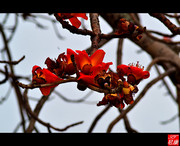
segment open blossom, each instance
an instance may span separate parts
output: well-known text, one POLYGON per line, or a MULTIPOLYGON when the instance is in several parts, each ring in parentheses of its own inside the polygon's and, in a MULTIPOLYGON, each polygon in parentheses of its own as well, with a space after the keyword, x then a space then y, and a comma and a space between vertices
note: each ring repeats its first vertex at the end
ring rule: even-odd
POLYGON ((85 50, 81 51, 80 50, 76 50, 76 52, 79 54, 75 56, 76 62, 78 67, 81 71, 82 73, 88 75, 89 73, 90 75, 92 71, 92 67, 93 67, 102 63, 103 59, 105 55, 105 52, 103 50, 99 49, 100 50, 95 51, 90 57, 85 50))
POLYGON ((61 17, 63 19, 69 19, 69 20, 73 26, 76 26, 74 27, 79 28, 81 24, 81 23, 78 19, 77 17, 80 17, 86 20, 88 20, 88 16, 87 18, 86 13, 57 13, 59 17, 61 17))
POLYGON ((79 76, 78 80, 83 80, 85 83, 100 87, 102 87, 101 82, 98 80, 103 77, 105 78, 105 75, 107 70, 112 63, 113 62, 108 62, 110 63, 102 63, 95 66, 91 68, 90 72, 92 72, 88 75, 84 74, 80 72, 80 78, 79 76))
POLYGON ((103 50, 98 50, 94 52, 95 53, 90 56, 88 56, 88 55, 85 51, 81 51, 77 50, 75 51, 79 54, 76 56, 75 57, 77 65, 80 70, 80 78, 79 76, 78 80, 82 80, 87 83, 92 85, 99 86, 98 79, 99 79, 98 76, 104 76, 109 67, 109 65, 112 65, 112 62, 104 63, 103 61, 102 63, 105 53, 103 50))
MULTIPOLYGON (((138 89, 136 85, 134 86, 133 86, 126 81, 122 81, 121 79, 118 79, 118 83, 115 85, 116 87, 121 86, 121 90, 117 93, 111 94, 105 94, 105 95, 101 101, 100 100, 98 104, 96 105, 98 106, 105 105, 109 103, 114 106, 118 108, 119 108, 123 109, 125 105, 124 102, 128 105, 128 104, 132 104, 134 102, 133 95, 134 94, 138 92, 138 89)), ((112 75, 116 73, 114 73, 112 74, 111 75, 111 82, 113 82, 113 80, 115 80, 115 79, 112 75)), ((114 81, 114 83, 115 82, 117 81, 114 81)))
POLYGON ((117 25, 117 28, 115 32, 116 35, 126 35, 124 36, 132 35, 134 31, 136 31, 136 35, 133 37, 138 40, 140 40, 142 37, 141 33, 142 34, 145 30, 146 28, 145 27, 143 28, 140 27, 127 20, 123 18, 119 19, 119 21, 117 25))
POLYGON ((71 75, 75 73, 75 69, 72 62, 71 57, 71 55, 76 55, 76 54, 73 50, 69 49, 67 49, 67 55, 64 54, 66 53, 61 53, 56 60, 56 61, 53 60, 48 57, 45 62, 45 63, 47 66, 49 71, 50 71, 56 74, 57 76, 64 77, 66 74, 71 75))
MULTIPOLYGON (((44 68, 42 70, 40 66, 35 65, 34 67, 33 65, 32 72, 32 83, 37 84, 41 84, 52 83, 63 80, 63 79, 60 78, 48 70, 44 68)), ((46 96, 50 94, 51 89, 57 86, 58 85, 51 85, 53 86, 41 87, 40 90, 44 96, 46 96)))
POLYGON ((124 78, 123 76, 127 76, 128 79, 126 80, 133 85, 136 84, 136 85, 140 83, 139 82, 143 79, 147 79, 150 75, 151 74, 147 71, 144 71, 144 66, 143 68, 140 64, 139 66, 139 62, 136 63, 138 64, 132 64, 134 63, 127 65, 123 65, 125 64, 119 65, 117 67, 117 72, 121 79, 125 79, 124 78))

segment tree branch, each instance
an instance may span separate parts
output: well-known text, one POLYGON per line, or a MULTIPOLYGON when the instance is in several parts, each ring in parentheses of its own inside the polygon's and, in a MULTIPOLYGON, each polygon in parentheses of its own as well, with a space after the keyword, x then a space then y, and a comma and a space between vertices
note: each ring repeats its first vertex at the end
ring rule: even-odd
POLYGON ((82 121, 75 123, 72 124, 67 126, 66 127, 61 129, 53 126, 49 123, 47 123, 38 118, 34 112, 32 110, 29 104, 27 96, 27 89, 25 89, 23 97, 24 99, 24 104, 25 108, 30 115, 36 120, 40 123, 48 128, 51 128, 57 131, 64 131, 71 127, 78 125, 83 123, 83 121, 82 121))
POLYGON ((8 64, 15 65, 22 61, 22 60, 26 57, 25 56, 21 57, 18 61, 8 61, 0 60, 0 63, 4 63, 8 64))
POLYGON ((95 35, 91 36, 92 46, 92 50, 90 54, 92 55, 98 48, 98 44, 100 41, 100 37, 99 37, 101 33, 99 22, 98 16, 100 15, 97 13, 90 13, 90 18, 91 26, 92 30, 95 35))
POLYGON ((156 18, 162 22, 174 35, 179 34, 180 34, 180 27, 178 27, 174 24, 167 18, 165 18, 167 17, 163 15, 165 14, 159 13, 150 13, 148 14, 156 18))

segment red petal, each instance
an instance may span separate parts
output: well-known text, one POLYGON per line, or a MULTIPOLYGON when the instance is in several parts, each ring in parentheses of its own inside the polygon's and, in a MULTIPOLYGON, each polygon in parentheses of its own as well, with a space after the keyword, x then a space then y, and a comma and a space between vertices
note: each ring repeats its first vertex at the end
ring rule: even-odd
POLYGON ((77 66, 81 69, 82 69, 84 65, 88 64, 92 64, 91 63, 90 59, 88 55, 85 51, 76 50, 77 54, 78 52, 77 58, 78 62, 77 60, 77 66))
POLYGON ((94 76, 90 75, 84 75, 84 74, 80 72, 80 77, 77 79, 80 80, 81 79, 82 80, 89 84, 97 86, 99 85, 95 83, 94 80, 94 76))
POLYGON ((102 62, 104 57, 105 53, 103 50, 98 50, 94 52, 90 57, 92 66, 94 66, 102 62))
POLYGON ((127 75, 127 73, 129 73, 131 71, 129 66, 122 64, 117 66, 117 70, 118 74, 122 75, 124 75, 122 76, 127 75))
MULTIPOLYGON (((35 76, 36 78, 36 71, 38 75, 40 72, 42 77, 43 75, 43 78, 44 82, 49 83, 58 82, 56 81, 64 80, 60 78, 51 72, 47 69, 43 68, 42 70, 39 66, 35 65, 35 67, 34 65, 32 70, 33 76, 33 80, 35 76)), ((48 96, 50 92, 52 87, 53 88, 57 86, 58 85, 54 85, 52 86, 44 87, 40 88, 41 91, 43 95, 48 96)), ((37 79, 36 79, 35 77, 36 81, 38 81, 37 79)), ((40 82, 41 80, 39 79, 40 82)))
POLYGON ((48 84, 49 83, 50 83, 62 80, 64 80, 60 78, 48 70, 44 68, 43 67, 42 71, 45 76, 45 78, 48 84))
POLYGON ((86 19, 84 20, 88 20, 88 16, 87 18, 86 13, 71 13, 72 16, 80 17, 86 19))
POLYGON ((107 71, 109 68, 109 66, 113 64, 112 62, 108 62, 106 63, 102 62, 102 66, 103 70, 107 71))
POLYGON ((36 70, 39 69, 40 69, 42 68, 36 65, 34 65, 32 69, 32 74, 34 75, 36 70))
POLYGON ((76 26, 74 27, 79 28, 81 24, 81 22, 76 18, 78 17, 73 17, 69 19, 69 20, 73 26, 76 26))
POLYGON ((68 64, 72 63, 71 56, 72 55, 74 55, 75 59, 77 55, 72 49, 67 48, 67 56, 66 54, 67 58, 67 64, 68 64))
POLYGON ((143 79, 149 78, 150 74, 149 71, 143 71, 143 79))
POLYGON ((52 86, 48 87, 44 87, 40 88, 41 93, 45 96, 49 95, 51 90, 52 86))

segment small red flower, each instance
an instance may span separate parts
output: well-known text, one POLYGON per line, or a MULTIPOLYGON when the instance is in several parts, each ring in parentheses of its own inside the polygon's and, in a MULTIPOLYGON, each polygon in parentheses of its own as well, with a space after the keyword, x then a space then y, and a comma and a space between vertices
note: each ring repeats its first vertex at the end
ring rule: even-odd
POLYGON ((100 102, 96 105, 98 106, 105 105, 109 103, 118 108, 119 108, 123 109, 124 107, 125 106, 121 97, 120 94, 114 93, 116 94, 107 94, 103 97, 102 101, 98 101, 100 102))
POLYGON ((124 77, 122 76, 126 76, 129 78, 127 79, 128 83, 129 83, 133 85, 136 84, 136 85, 140 83, 139 82, 143 79, 147 79, 150 75, 151 74, 147 71, 143 71, 144 67, 141 67, 141 64, 140 66, 138 61, 136 65, 132 64, 134 63, 127 65, 118 65, 117 68, 117 72, 120 77, 120 78, 124 80, 124 77))
POLYGON ((79 50, 77 50, 75 51, 79 54, 76 56, 75 57, 78 68, 81 70, 82 73, 87 75, 90 74, 92 73, 90 72, 94 69, 90 69, 93 67, 99 64, 102 64, 103 59, 105 55, 105 52, 102 50, 100 49, 96 51, 90 56, 89 57, 85 50, 81 51, 79 50))
POLYGON ((142 34, 145 30, 147 28, 143 27, 145 28, 140 28, 140 27, 136 25, 131 22, 130 22, 123 18, 121 18, 118 23, 117 26, 117 30, 115 32, 116 35, 121 35, 128 36, 132 35, 134 31, 136 31, 136 35, 135 35, 132 37, 138 40, 140 40, 142 37, 143 36, 139 34, 142 34))
POLYGON ((99 87, 100 86, 98 82, 99 77, 97 76, 104 76, 109 67, 109 65, 112 65, 112 62, 104 63, 102 61, 102 63, 95 66, 91 67, 90 72, 92 72, 88 75, 84 74, 81 72, 80 73, 80 78, 79 76, 78 80, 82 80, 86 82, 85 83, 97 86, 99 87))
POLYGON ((116 32, 114 33, 118 35, 129 34, 133 32, 135 28, 133 23, 130 22, 123 18, 121 18, 118 23, 116 32))
POLYGON ((66 74, 71 75, 75 73, 75 69, 72 62, 71 57, 71 55, 76 55, 76 54, 73 50, 69 49, 67 49, 67 55, 64 54, 66 53, 61 53, 56 60, 56 61, 51 60, 49 57, 46 59, 45 64, 47 65, 48 69, 49 70, 57 75, 57 76, 64 77, 66 74))
POLYGON ((87 18, 86 13, 57 13, 59 17, 61 17, 63 19, 69 19, 69 20, 73 26, 76 26, 74 27, 79 28, 81 24, 81 23, 78 19, 77 17, 80 17, 86 20, 88 20, 88 16, 87 18))
POLYGON ((107 70, 108 70, 110 64, 111 66, 112 64, 112 62, 110 62, 106 63, 102 62, 105 55, 105 52, 102 50, 100 49, 96 51, 90 56, 89 57, 86 51, 81 51, 77 50, 75 51, 79 54, 76 57, 76 61, 77 65, 81 72, 80 73, 80 78, 79 76, 78 80, 82 80, 86 82, 87 84, 96 85, 94 86, 99 86, 98 81, 97 83, 98 78, 95 78, 99 75, 104 75, 107 70))
MULTIPOLYGON (((132 104, 134 102, 133 98, 133 94, 138 92, 138 90, 137 86, 133 86, 126 81, 122 82, 121 80, 122 86, 122 90, 117 93, 113 94, 105 94, 105 95, 102 100, 103 101, 99 101, 99 104, 98 102, 97 106, 104 105, 108 104, 109 103, 114 106, 118 108, 119 108, 123 109, 125 105, 124 102, 128 105, 128 104, 132 104)), ((113 78, 112 79, 113 81, 113 78)))
MULTIPOLYGON (((32 83, 40 84, 51 83, 56 82, 62 80, 64 80, 60 78, 48 70, 44 68, 42 70, 40 66, 34 65, 36 66, 33 66, 32 70, 32 74, 33 78, 32 79, 32 83)), ((51 88, 53 88, 57 86, 58 85, 52 85, 54 86, 42 87, 41 86, 40 90, 44 96, 46 96, 50 94, 51 88)))

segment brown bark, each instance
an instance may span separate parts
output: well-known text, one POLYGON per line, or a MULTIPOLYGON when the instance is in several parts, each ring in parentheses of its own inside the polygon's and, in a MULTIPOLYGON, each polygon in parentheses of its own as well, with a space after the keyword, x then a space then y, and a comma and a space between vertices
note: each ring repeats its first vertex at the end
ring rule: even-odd
MULTIPOLYGON (((177 65, 178 69, 176 73, 170 75, 170 77, 173 83, 175 84, 179 84, 180 82, 180 77, 179 73, 180 69, 180 59, 178 55, 170 48, 170 45, 168 45, 162 42, 154 40, 149 36, 145 33, 144 34, 143 32, 142 37, 139 41, 135 40, 130 40, 132 41, 140 47, 149 54, 152 58, 161 57, 166 57, 170 59, 177 65)), ((124 17, 126 19, 132 21, 130 22, 134 22, 134 21, 131 17, 129 13, 126 14, 122 13, 104 13, 100 15, 109 23, 112 28, 116 28, 117 24, 117 23, 119 19, 124 17)), ((162 63, 158 63, 166 70, 172 67, 172 64, 171 64, 167 62, 160 62, 162 63)))

